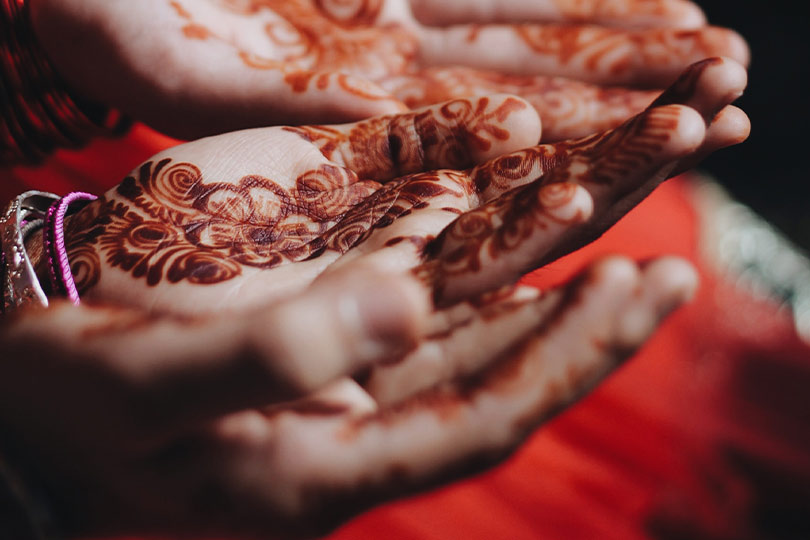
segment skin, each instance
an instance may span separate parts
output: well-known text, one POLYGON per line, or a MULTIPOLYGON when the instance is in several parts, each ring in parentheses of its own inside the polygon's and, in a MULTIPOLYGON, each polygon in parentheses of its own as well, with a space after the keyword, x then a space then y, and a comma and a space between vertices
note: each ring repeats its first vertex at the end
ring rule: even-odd
POLYGON ((693 66, 652 107, 615 130, 576 141, 533 147, 541 128, 532 106, 510 95, 458 100, 419 111, 343 125, 248 130, 185 144, 156 155, 115 188, 72 218, 67 229, 70 258, 86 301, 79 308, 57 302, 51 309, 20 312, 0 330, 0 348, 27 362, 0 362, 0 421, 8 440, 52 498, 68 535, 164 533, 258 537, 321 534, 375 503, 431 487, 503 460, 537 426, 596 383, 643 342, 664 316, 694 293, 695 272, 683 261, 666 257, 640 266, 620 257, 596 262, 570 285, 542 292, 513 285, 519 276, 597 236, 665 178, 705 153, 746 138, 748 124, 728 105, 745 87, 745 70, 732 60, 716 59, 693 66))
POLYGON ((613 0, 609 2, 585 2, 580 0, 500 1, 354 0, 146 0, 131 4, 100 0, 30 0, 33 27, 50 60, 76 93, 114 107, 172 136, 190 138, 244 128, 270 125, 344 122, 465 97, 510 92, 524 97, 537 109, 544 123, 544 142, 580 137, 619 125, 642 110, 691 63, 707 57, 726 56, 746 65, 749 53, 743 40, 731 30, 708 26, 700 9, 684 0, 613 0))

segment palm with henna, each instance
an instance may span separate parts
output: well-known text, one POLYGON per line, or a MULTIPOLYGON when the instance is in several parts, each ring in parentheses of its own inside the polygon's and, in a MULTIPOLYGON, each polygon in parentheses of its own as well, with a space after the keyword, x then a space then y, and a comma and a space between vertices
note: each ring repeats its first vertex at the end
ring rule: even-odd
POLYGON ((134 4, 93 0, 31 0, 34 29, 56 68, 79 94, 117 108, 171 135, 187 138, 256 126, 350 121, 464 97, 510 92, 526 98, 542 116, 544 141, 553 141, 584 136, 617 126, 646 107, 687 65, 707 57, 726 56, 745 64, 749 53, 743 40, 731 30, 708 26, 700 8, 687 0, 615 0, 607 1, 557 0, 291 0, 143 0, 134 4))
POLYGON ((345 125, 255 129, 196 141, 158 154, 119 185, 72 218, 68 226, 69 254, 86 303, 19 314, 0 334, 3 350, 30 360, 0 364, 0 421, 18 453, 35 469, 69 534, 184 531, 236 535, 321 533, 379 501, 424 489, 498 462, 555 411, 587 390, 644 341, 666 314, 690 296, 696 284, 693 271, 682 261, 666 257, 641 266, 617 257, 598 262, 565 288, 541 291, 513 285, 522 273, 572 250, 604 230, 660 182, 701 155, 746 138, 746 116, 728 105, 745 87, 745 70, 733 61, 718 59, 695 65, 648 110, 614 130, 576 141, 532 147, 540 128, 535 110, 510 95, 452 101, 423 110, 345 125))

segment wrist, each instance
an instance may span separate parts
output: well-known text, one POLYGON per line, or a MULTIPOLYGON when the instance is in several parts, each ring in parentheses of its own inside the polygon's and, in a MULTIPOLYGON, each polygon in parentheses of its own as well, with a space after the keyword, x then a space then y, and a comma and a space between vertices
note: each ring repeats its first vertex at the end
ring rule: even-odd
POLYGON ((93 195, 81 192, 73 192, 61 198, 54 194, 37 191, 28 191, 15 198, 6 209, 0 220, 0 281, 2 285, 2 311, 5 315, 9 310, 32 304, 48 307, 50 296, 65 296, 76 305, 80 304, 79 293, 70 268, 65 239, 65 225, 70 216, 97 198, 93 195))

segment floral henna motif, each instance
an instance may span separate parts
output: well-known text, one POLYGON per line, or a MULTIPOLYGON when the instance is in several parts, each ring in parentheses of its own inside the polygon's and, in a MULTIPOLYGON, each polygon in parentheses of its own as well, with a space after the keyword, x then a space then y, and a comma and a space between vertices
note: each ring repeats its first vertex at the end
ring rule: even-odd
POLYGON ((487 262, 495 261, 519 249, 529 237, 556 224, 567 226, 583 222, 581 212, 562 217, 555 211, 570 204, 576 193, 576 185, 567 183, 544 184, 535 182, 513 190, 498 199, 462 215, 450 225, 435 239, 427 244, 423 252, 425 262, 413 271, 415 276, 432 287, 436 301, 440 304, 448 281, 453 277, 478 273, 487 262))
POLYGON ((258 175, 244 176, 236 182, 204 182, 199 168, 189 163, 171 163, 170 159, 142 164, 135 175, 126 178, 113 193, 104 196, 74 217, 68 227, 68 250, 79 290, 83 292, 99 282, 102 258, 111 266, 124 270, 154 286, 164 281, 171 283, 213 284, 238 277, 244 266, 265 269, 316 257, 328 250, 344 253, 369 236, 374 230, 388 226, 399 217, 428 206, 433 198, 445 195, 464 197, 465 192, 453 188, 453 183, 463 186, 463 179, 444 172, 440 183, 437 172, 401 178, 382 187, 374 181, 359 181, 352 171, 328 164, 300 175, 289 189, 258 175))
POLYGON ((657 109, 654 114, 646 113, 637 116, 616 129, 575 140, 537 146, 503 156, 473 169, 471 175, 476 191, 491 197, 519 185, 542 177, 542 184, 573 182, 609 186, 637 176, 637 172, 646 168, 669 140, 679 118, 677 110, 657 109))
MULTIPOLYGON (((684 65, 712 55, 717 46, 715 33, 708 30, 676 30, 664 29, 640 32, 632 32, 587 26, 578 27, 560 26, 516 25, 513 30, 527 46, 537 53, 555 58, 562 65, 582 64, 586 73, 605 73, 616 77, 626 75, 638 64, 650 68, 675 64, 684 65)), ((469 39, 475 40, 477 30, 473 30, 469 39)))
POLYGON ((365 88, 346 74, 372 79, 404 71, 416 54, 417 46, 415 38, 407 32, 395 26, 370 26, 377 20, 382 4, 381 0, 219 0, 217 4, 225 13, 256 19, 252 24, 262 23, 266 42, 261 51, 244 49, 228 32, 219 32, 199 23, 191 12, 176 0, 171 0, 171 4, 178 16, 186 22, 182 30, 185 36, 192 39, 216 39, 231 45, 245 64, 251 68, 281 70, 285 75, 285 80, 296 91, 305 91, 312 79, 323 89, 329 84, 337 84, 350 91, 357 90, 361 95, 370 94, 372 99, 380 97, 373 87, 365 88), (313 71, 343 72, 343 78, 317 78, 313 71))
POLYGON ((616 127, 648 106, 658 92, 619 88, 607 88, 558 77, 511 75, 460 67, 442 67, 422 70, 417 73, 392 77, 379 82, 383 88, 412 108, 421 107, 462 96, 480 96, 502 93, 519 95, 528 101, 539 114, 543 122, 542 141, 554 141, 575 138, 616 127))
POLYGON ((287 127, 283 129, 297 134, 318 147, 327 159, 338 159, 336 153, 351 157, 351 162, 346 164, 362 178, 373 177, 380 180, 413 173, 419 170, 447 167, 455 169, 464 169, 472 166, 474 154, 491 149, 493 140, 508 140, 510 132, 500 126, 510 114, 527 108, 524 103, 516 99, 508 98, 491 111, 488 97, 475 100, 457 99, 448 102, 440 107, 413 113, 375 118, 358 124, 347 133, 330 126, 287 127), (381 176, 380 164, 391 164, 390 169, 381 176))

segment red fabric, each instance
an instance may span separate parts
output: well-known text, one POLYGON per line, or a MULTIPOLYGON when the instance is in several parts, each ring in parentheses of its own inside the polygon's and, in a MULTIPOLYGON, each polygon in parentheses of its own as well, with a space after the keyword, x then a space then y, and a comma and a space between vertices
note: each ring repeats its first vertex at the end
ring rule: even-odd
MULTIPOLYGON (((527 277, 526 282, 543 287, 562 282, 598 254, 623 253, 640 260, 662 254, 678 254, 697 264, 703 284, 695 301, 672 316, 641 352, 587 398, 537 432, 508 462, 488 473, 428 494, 384 506, 349 523, 331 537, 335 540, 378 539, 406 540, 493 539, 701 539, 726 540, 788 538, 810 538, 810 430, 810 399, 803 397, 810 381, 810 349, 797 338, 787 315, 765 300, 757 300, 718 278, 699 260, 696 216, 690 203, 686 179, 669 181, 594 244, 527 277)), ((61 152, 44 167, 1 170, 0 199, 5 200, 31 186, 60 193, 80 189, 98 193, 114 184, 138 163, 174 142, 139 125, 122 141, 98 141, 82 152, 61 152)))

